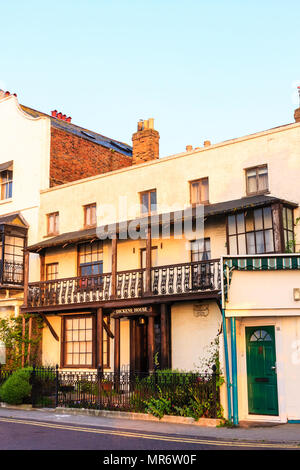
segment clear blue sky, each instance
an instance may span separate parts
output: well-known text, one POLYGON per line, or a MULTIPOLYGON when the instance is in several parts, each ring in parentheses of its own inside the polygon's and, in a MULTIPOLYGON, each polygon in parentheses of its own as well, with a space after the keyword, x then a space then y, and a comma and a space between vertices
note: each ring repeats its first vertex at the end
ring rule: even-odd
POLYGON ((138 120, 154 117, 156 129, 160 132, 160 155, 164 156, 184 151, 186 145, 201 146, 206 139, 216 142, 266 129, 293 121, 293 111, 297 104, 295 90, 300 81, 300 2, 295 0, 62 0, 0 0, 1 25, 0 30, 0 88, 17 93, 21 103, 47 113, 55 108, 72 117, 72 122, 129 144, 138 120))

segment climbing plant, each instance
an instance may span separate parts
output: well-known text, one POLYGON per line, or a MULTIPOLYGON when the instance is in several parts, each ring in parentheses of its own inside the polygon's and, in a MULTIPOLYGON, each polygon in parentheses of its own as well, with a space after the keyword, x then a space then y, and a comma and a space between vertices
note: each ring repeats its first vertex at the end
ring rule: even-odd
POLYGON ((22 366, 22 356, 24 353, 24 365, 28 365, 28 363, 32 363, 39 364, 39 348, 42 335, 43 321, 41 317, 28 314, 24 314, 16 317, 11 316, 0 319, 0 340, 4 343, 6 350, 6 366, 10 368, 17 368, 22 366), (29 334, 28 321, 30 317, 33 319, 32 324, 32 329, 31 338, 29 338, 29 334), (25 333, 23 336, 23 318, 25 318, 25 333), (28 359, 29 344, 30 346, 30 356, 28 359))

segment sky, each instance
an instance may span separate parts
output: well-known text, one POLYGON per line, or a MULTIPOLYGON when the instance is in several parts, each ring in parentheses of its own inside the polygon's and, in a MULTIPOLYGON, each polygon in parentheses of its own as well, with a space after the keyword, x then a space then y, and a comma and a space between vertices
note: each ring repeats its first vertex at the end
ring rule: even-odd
POLYGON ((115 139, 131 144, 132 133, 136 131, 138 119, 154 118, 154 126, 160 133, 160 157, 185 151, 186 144, 201 148, 205 139, 215 143, 293 122, 293 110, 299 106, 297 87, 300 83, 300 2, 296 0, 54 0, 0 0, 0 88, 17 94, 20 103, 50 114, 54 108, 73 118, 72 122, 115 139))

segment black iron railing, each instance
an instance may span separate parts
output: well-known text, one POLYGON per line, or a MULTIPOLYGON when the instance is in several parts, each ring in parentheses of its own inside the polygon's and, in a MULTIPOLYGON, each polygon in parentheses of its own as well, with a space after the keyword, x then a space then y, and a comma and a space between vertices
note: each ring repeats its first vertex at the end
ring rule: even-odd
POLYGON ((24 282, 24 265, 21 263, 12 262, 6 261, 0 261, 1 279, 1 283, 7 285, 13 285, 22 286, 24 282))
MULTIPOLYGON (((220 410, 219 377, 214 368, 211 373, 202 374, 189 372, 185 373, 169 371, 155 371, 151 373, 140 373, 122 372, 118 373, 108 372, 103 373, 100 368, 96 371, 89 372, 85 371, 63 371, 57 368, 32 367, 30 378, 31 390, 30 396, 26 397, 26 403, 32 403, 32 407, 55 407, 78 408, 135 412, 153 412, 157 403, 158 411, 161 407, 159 403, 167 403, 165 414, 176 415, 190 415, 194 406, 195 415, 212 418, 217 418, 220 410)), ((14 371, 0 371, 0 386, 14 371)))

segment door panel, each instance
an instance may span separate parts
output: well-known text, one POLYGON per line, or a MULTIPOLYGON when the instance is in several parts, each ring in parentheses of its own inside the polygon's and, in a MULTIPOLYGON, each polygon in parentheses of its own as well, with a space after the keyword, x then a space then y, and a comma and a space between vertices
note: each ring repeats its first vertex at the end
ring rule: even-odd
POLYGON ((275 331, 274 326, 262 326, 257 327, 246 327, 246 345, 247 367, 248 393, 248 410, 250 414, 274 415, 278 415, 278 398, 277 385, 276 362, 275 337, 275 331))

